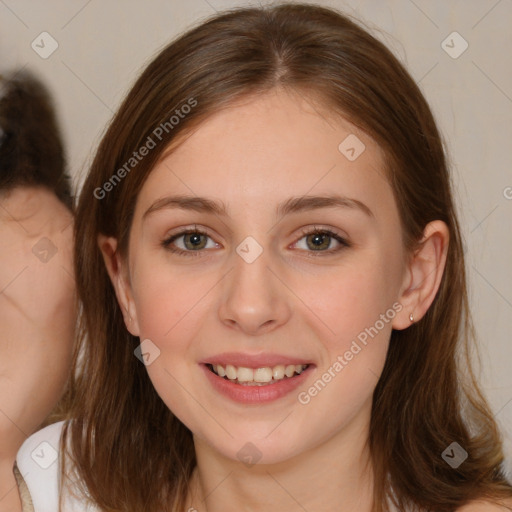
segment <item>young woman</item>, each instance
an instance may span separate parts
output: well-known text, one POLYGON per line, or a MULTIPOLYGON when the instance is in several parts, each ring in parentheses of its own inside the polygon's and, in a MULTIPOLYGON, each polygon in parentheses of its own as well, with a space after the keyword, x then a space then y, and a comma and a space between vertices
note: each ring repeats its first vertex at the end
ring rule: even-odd
MULTIPOLYGON (((236 10, 218 15, 175 40, 149 64, 125 99, 103 139, 81 193, 76 224, 76 275, 82 305, 81 344, 75 358, 75 402, 71 421, 38 433, 32 445, 53 437, 63 452, 63 510, 85 510, 86 504, 108 511, 183 511, 268 510, 341 512, 420 511, 487 511, 511 509, 512 488, 503 471, 503 456, 498 429, 473 377, 467 354, 472 338, 462 245, 442 143, 431 112, 417 86, 391 52, 353 21, 329 9, 298 4, 236 10)), ((37 477, 57 482, 57 470, 37 477)))

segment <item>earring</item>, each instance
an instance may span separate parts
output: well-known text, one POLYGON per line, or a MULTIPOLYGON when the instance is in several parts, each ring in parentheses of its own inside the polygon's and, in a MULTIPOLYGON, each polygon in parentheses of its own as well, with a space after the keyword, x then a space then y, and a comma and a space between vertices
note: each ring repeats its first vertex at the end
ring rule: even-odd
POLYGON ((409 319, 411 322, 412 323, 414 322, 414 318, 413 313, 410 313, 409 319))

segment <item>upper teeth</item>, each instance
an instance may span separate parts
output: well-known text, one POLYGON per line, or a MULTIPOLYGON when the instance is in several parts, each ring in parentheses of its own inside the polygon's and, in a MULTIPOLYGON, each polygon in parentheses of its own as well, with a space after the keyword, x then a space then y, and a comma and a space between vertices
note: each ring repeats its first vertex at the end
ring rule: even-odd
POLYGON ((255 369, 244 367, 237 367, 227 364, 229 365, 211 365, 213 371, 221 377, 226 377, 230 380, 238 380, 238 382, 249 382, 268 383, 272 381, 281 380, 285 377, 292 377, 295 373, 300 374, 309 365, 279 365, 272 367, 264 367, 255 369))

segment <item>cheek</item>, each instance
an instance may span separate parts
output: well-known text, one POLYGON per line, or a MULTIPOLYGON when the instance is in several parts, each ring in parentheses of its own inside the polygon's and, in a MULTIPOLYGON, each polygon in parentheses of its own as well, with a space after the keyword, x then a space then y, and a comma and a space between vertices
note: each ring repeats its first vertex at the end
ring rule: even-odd
POLYGON ((375 263, 366 266, 359 260, 359 268, 348 272, 340 272, 336 279, 325 280, 323 294, 310 292, 308 299, 313 306, 311 307, 322 321, 315 320, 317 326, 321 323, 329 326, 323 331, 330 334, 321 337, 325 356, 308 386, 298 390, 298 401, 301 405, 298 412, 300 419, 296 423, 306 425, 313 437, 313 432, 322 432, 324 436, 329 437, 349 423, 364 407, 370 407, 371 398, 385 363, 393 319, 397 311, 393 306, 393 298, 381 266, 375 263))
MULTIPOLYGON (((393 305, 393 288, 388 281, 389 274, 383 270, 383 265, 378 262, 368 258, 366 263, 361 257, 358 263, 323 276, 307 277, 301 275, 296 284, 296 289, 303 302, 315 315, 309 314, 312 321, 319 325, 323 324, 324 339, 334 348, 342 349, 361 333, 375 324, 393 305)), ((383 330, 380 321, 378 325, 379 330, 383 330)), ((390 311, 387 316, 391 315, 394 311, 390 311)))
POLYGON ((337 423, 342 423, 371 397, 385 363, 393 319, 401 308, 395 301, 395 278, 396 270, 390 260, 378 256, 379 251, 361 255, 327 276, 306 279, 302 275, 300 293, 306 303, 315 314, 308 313, 311 323, 316 326, 317 338, 322 342, 324 355, 318 368, 314 386, 300 390, 303 394, 298 399, 307 409, 321 411, 330 410, 337 423))
POLYGON ((156 390, 174 412, 184 401, 179 384, 189 381, 191 373, 197 372, 197 356, 199 341, 212 308, 208 293, 218 280, 212 275, 201 276, 188 270, 170 269, 164 265, 159 265, 154 263, 137 268, 137 276, 133 283, 134 297, 140 341, 149 340, 156 345, 155 353, 158 357, 146 368, 156 390))
POLYGON ((198 338, 200 322, 196 320, 204 306, 201 300, 207 290, 203 281, 180 275, 162 267, 148 265, 147 267, 137 269, 137 278, 134 282, 134 298, 140 337, 140 341, 151 340, 152 344, 147 345, 153 358, 151 363, 146 368, 149 377, 157 393, 169 409, 190 428, 199 428, 193 422, 194 418, 201 416, 201 411, 194 410, 188 393, 192 392, 190 376, 197 369, 190 351, 194 347, 193 340, 198 338))
POLYGON ((189 272, 178 272, 163 268, 161 272, 157 267, 147 267, 138 271, 137 280, 134 284, 135 294, 134 298, 141 338, 157 339, 165 344, 166 340, 175 339, 175 332, 181 330, 186 323, 190 328, 190 322, 200 309, 201 303, 211 285, 211 279, 206 276, 202 278, 189 272))

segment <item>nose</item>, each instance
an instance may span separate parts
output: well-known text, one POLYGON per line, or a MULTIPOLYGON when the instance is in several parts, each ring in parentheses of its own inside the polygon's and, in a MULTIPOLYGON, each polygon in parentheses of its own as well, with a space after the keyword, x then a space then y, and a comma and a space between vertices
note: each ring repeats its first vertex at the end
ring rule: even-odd
POLYGON ((256 335, 270 332, 289 321, 291 313, 290 293, 277 276, 277 263, 271 261, 268 249, 264 249, 262 253, 253 261, 244 258, 234 251, 231 258, 233 267, 224 280, 220 303, 218 312, 221 322, 233 329, 239 330, 250 335, 256 335))

